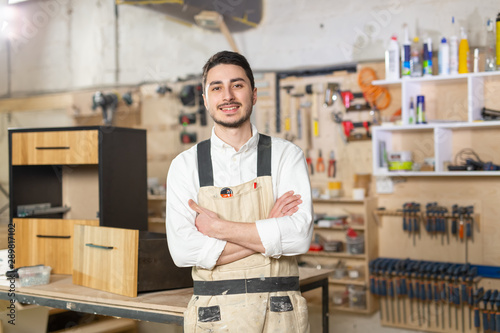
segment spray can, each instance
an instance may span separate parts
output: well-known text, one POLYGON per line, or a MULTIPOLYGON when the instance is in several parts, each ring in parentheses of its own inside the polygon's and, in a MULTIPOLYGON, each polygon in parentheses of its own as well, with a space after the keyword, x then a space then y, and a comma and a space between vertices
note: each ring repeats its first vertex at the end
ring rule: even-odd
POLYGON ((410 64, 411 50, 411 46, 409 38, 408 28, 405 24, 404 31, 404 39, 401 50, 401 59, 402 63, 401 68, 401 74, 402 78, 406 78, 410 77, 411 73, 410 64))
POLYGON ((424 124, 426 123, 425 114, 425 98, 423 95, 419 95, 417 96, 416 117, 416 124, 424 124))
POLYGON ((419 42, 419 38, 418 37, 414 37, 413 42, 411 46, 411 53, 410 64, 411 76, 414 77, 421 77, 422 75, 422 53, 419 42))
POLYGON ((400 67, 399 46, 397 40, 397 36, 393 35, 385 52, 385 76, 386 80, 395 80, 399 79, 400 75, 400 67))
MULTIPOLYGON (((453 74, 458 74, 458 39, 456 35, 451 35, 449 43, 450 55, 449 60, 450 58, 450 74, 455 75, 453 74)), ((452 17, 452 24, 454 28, 454 17, 452 17)), ((455 33, 455 31, 453 28, 453 32, 455 33)))
POLYGON ((485 60, 484 66, 486 71, 496 71, 496 37, 494 31, 494 23, 492 19, 488 19, 486 31, 487 31, 486 39, 485 60))
POLYGON ((461 39, 459 44, 459 48, 458 61, 459 59, 458 72, 461 73, 468 73, 469 71, 469 62, 470 64, 469 55, 469 46, 467 38, 467 35, 464 27, 461 27, 461 39))
POLYGON ((431 38, 428 38, 423 48, 423 75, 426 76, 432 76, 432 42, 431 38))
POLYGON ((450 73, 450 49, 448 44, 446 38, 443 37, 439 46, 438 61, 439 71, 439 75, 449 75, 450 73))
MULTIPOLYGON (((500 46, 500 14, 499 12, 496 18, 496 45, 499 46, 500 46)), ((500 47, 497 47, 496 50, 496 66, 497 70, 500 70, 500 47)))

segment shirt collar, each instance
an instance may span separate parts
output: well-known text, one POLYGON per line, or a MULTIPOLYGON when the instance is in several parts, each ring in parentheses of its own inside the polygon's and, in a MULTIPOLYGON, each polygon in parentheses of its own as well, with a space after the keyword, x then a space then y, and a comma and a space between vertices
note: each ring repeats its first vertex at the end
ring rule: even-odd
MULTIPOLYGON (((252 137, 240 148, 239 152, 243 152, 249 149, 251 149, 257 146, 259 135, 256 126, 253 124, 251 124, 252 128, 252 137)), ((234 148, 223 141, 215 134, 215 127, 212 128, 211 143, 217 148, 222 148, 220 149, 229 148, 234 149, 234 148)))

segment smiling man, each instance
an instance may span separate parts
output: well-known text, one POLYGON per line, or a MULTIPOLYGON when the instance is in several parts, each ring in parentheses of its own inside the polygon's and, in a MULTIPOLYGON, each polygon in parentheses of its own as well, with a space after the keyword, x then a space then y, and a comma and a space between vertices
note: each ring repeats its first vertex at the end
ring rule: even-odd
POLYGON ((193 267, 194 294, 185 313, 184 332, 309 332, 306 303, 299 290, 298 269, 295 256, 306 252, 309 248, 312 232, 312 207, 310 183, 302 150, 288 141, 259 134, 249 120, 253 107, 258 100, 252 71, 246 59, 238 53, 223 51, 212 56, 203 68, 204 103, 215 123, 210 139, 200 143, 176 157, 172 163, 167 176, 167 235, 170 252, 176 264, 181 267, 193 267))

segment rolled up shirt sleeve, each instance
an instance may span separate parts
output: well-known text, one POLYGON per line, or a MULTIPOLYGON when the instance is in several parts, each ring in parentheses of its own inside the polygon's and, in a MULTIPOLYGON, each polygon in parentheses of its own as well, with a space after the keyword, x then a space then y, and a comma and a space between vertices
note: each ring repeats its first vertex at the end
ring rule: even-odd
POLYGON ((295 194, 300 194, 302 203, 298 206, 299 210, 291 216, 276 218, 265 219, 256 221, 257 229, 265 250, 264 255, 269 257, 278 258, 283 255, 288 256, 299 255, 308 251, 313 233, 313 213, 310 181, 306 162, 302 150, 296 146, 283 140, 273 138, 272 170, 274 191, 276 200, 288 191, 293 190, 295 194))

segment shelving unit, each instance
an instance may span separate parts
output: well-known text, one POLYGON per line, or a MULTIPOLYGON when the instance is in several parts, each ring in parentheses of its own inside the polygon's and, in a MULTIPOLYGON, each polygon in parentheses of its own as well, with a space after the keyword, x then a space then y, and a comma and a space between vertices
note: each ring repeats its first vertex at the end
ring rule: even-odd
POLYGON ((367 198, 363 200, 356 200, 348 198, 337 198, 339 199, 319 200, 313 200, 315 213, 335 214, 340 211, 350 214, 360 214, 363 218, 364 224, 360 225, 350 223, 351 219, 349 217, 347 225, 328 227, 315 227, 314 232, 329 240, 341 240, 344 244, 344 252, 310 251, 300 257, 300 260, 314 266, 319 265, 324 267, 333 268, 340 259, 348 266, 360 268, 361 272, 360 277, 352 279, 347 276, 342 278, 334 278, 333 275, 329 278, 331 308, 334 311, 343 311, 364 314, 370 314, 378 309, 378 304, 370 293, 369 289, 368 262, 378 256, 378 227, 375 222, 373 212, 376 208, 377 202, 376 198, 367 198), (366 291, 366 308, 355 308, 349 307, 349 304, 337 305, 333 304, 333 292, 345 290, 350 285, 358 287, 364 287, 366 291), (346 251, 345 241, 346 237, 345 233, 349 227, 364 235, 364 248, 365 250, 363 254, 351 254, 346 251))
POLYGON ((500 121, 483 121, 481 115, 482 108, 497 105, 500 100, 494 93, 500 85, 500 71, 443 76, 437 76, 386 81, 382 80, 373 81, 373 85, 390 86, 400 85, 402 93, 402 126, 380 126, 372 128, 373 171, 375 176, 500 176, 500 171, 447 171, 447 164, 453 164, 455 156, 462 148, 473 148, 484 161, 491 161, 496 164, 500 164, 500 160, 496 156, 500 155, 500 150, 494 142, 500 141, 500 121), (413 162, 422 163, 425 158, 434 158, 434 171, 388 171, 383 162, 383 145, 387 151, 398 151, 405 150, 413 152, 413 162), (415 104, 417 95, 425 95, 427 124, 409 125, 409 111, 410 99, 413 98, 415 104))

